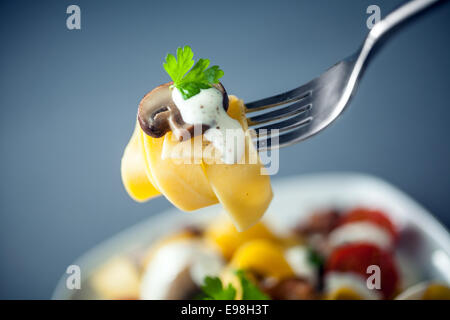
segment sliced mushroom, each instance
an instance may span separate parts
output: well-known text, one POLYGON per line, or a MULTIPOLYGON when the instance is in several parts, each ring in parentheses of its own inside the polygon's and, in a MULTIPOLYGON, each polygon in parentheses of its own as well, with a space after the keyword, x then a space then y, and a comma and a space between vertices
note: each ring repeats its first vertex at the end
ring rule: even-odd
MULTIPOLYGON (((203 124, 189 124, 184 122, 179 110, 172 99, 171 85, 174 83, 170 82, 157 87, 145 95, 139 104, 138 113, 138 121, 143 131, 148 135, 155 138, 160 138, 170 131, 181 141, 186 140, 194 135, 199 130, 194 130, 195 126, 201 126, 202 135, 210 126, 203 124)), ((223 106, 226 112, 228 107, 228 96, 226 91, 222 84, 212 84, 217 89, 223 93, 223 106)))
POLYGON ((202 284, 206 276, 216 276, 223 270, 224 262, 220 254, 207 246, 199 240, 188 240, 184 239, 168 243, 157 249, 148 264, 143 274, 140 291, 140 298, 146 300, 163 299, 188 299, 202 284))
POLYGON ((309 282, 304 279, 300 278, 286 278, 278 281, 274 279, 267 279, 263 280, 260 284, 262 290, 267 294, 274 300, 312 300, 317 299, 317 294, 313 286, 309 282))

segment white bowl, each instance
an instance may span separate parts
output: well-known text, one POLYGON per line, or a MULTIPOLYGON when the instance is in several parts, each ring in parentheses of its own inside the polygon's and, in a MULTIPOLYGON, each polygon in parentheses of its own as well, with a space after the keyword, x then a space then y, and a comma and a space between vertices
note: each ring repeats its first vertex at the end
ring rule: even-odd
MULTIPOLYGON (((274 198, 264 219, 276 232, 281 232, 296 224, 314 211, 321 208, 349 208, 360 206, 379 208, 389 214, 400 229, 400 237, 397 253, 397 258, 402 274, 403 288, 424 280, 435 280, 450 284, 450 236, 446 229, 425 209, 404 193, 381 179, 364 174, 350 173, 328 173, 297 176, 273 180, 274 198)), ((185 213, 175 209, 166 211, 151 217, 147 220, 120 233, 89 251, 73 263, 80 266, 82 274, 82 285, 80 290, 70 290, 66 288, 66 274, 61 278, 53 294, 53 299, 88 299, 97 298, 89 286, 89 278, 94 270, 115 255, 132 252, 143 249, 162 236, 175 231, 187 225, 203 225, 218 215, 220 211, 220 206, 213 206, 190 213, 185 213)))

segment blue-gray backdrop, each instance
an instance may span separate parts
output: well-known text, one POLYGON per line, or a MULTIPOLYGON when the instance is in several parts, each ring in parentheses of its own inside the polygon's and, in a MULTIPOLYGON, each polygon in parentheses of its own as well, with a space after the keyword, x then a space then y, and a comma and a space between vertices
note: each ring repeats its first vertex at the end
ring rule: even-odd
MULTIPOLYGON (((162 67, 162 61, 168 51, 174 52, 179 45, 190 44, 197 57, 208 57, 226 71, 223 81, 228 91, 248 101, 284 91, 307 81, 356 49, 367 32, 366 9, 370 4, 380 5, 382 16, 398 4, 399 0, 231 1, 2 1, 0 8, 0 298, 49 298, 58 278, 75 258, 102 240, 170 206, 162 197, 147 204, 137 204, 128 197, 122 186, 119 171, 120 157, 132 131, 137 105, 144 93, 169 79, 162 67), (66 7, 75 3, 81 7, 81 30, 67 30, 66 25, 66 7)), ((414 197, 448 226, 450 222, 450 167, 449 128, 450 70, 449 47, 450 6, 446 4, 401 32, 387 44, 369 67, 349 110, 328 130, 308 141, 281 151, 281 169, 277 177, 303 173, 349 170, 373 174, 388 180, 414 197)))

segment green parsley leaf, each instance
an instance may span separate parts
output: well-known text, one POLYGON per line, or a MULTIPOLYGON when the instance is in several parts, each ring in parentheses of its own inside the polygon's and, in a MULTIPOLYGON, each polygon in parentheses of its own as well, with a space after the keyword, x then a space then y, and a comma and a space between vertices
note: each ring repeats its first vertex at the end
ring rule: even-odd
POLYGON ((205 82, 208 84, 204 75, 204 72, 209 65, 210 61, 207 59, 199 59, 195 64, 188 74, 185 75, 181 82, 181 83, 198 82, 205 82))
MULTIPOLYGON (((198 298, 205 300, 234 300, 236 296, 236 289, 230 284, 225 288, 222 283, 218 277, 205 277, 204 284, 201 288, 203 292, 198 298)), ((265 294, 254 284, 248 279, 243 270, 238 270, 235 272, 241 284, 243 294, 242 299, 245 300, 269 300, 270 298, 265 294)))
POLYGON ((174 84, 178 83, 194 64, 193 55, 192 49, 188 45, 183 48, 177 48, 177 58, 173 55, 169 53, 166 57, 166 62, 162 65, 166 71, 173 80, 174 84))
POLYGON ((217 65, 213 66, 204 71, 204 75, 206 79, 209 83, 218 83, 220 78, 224 76, 224 73, 217 65))
POLYGON ((252 282, 247 278, 244 271, 239 269, 236 273, 236 274, 240 280, 242 286, 243 294, 242 300, 269 300, 270 298, 265 294, 252 282))
POLYGON ((211 277, 207 276, 204 281, 204 285, 201 288, 204 294, 203 300, 234 300, 236 295, 236 291, 234 287, 230 284, 225 288, 223 286, 221 280, 217 277, 211 277))
POLYGON ((176 87, 178 88, 182 95, 184 100, 188 99, 193 96, 199 93, 201 89, 207 89, 211 87, 210 85, 198 82, 187 82, 189 83, 184 83, 177 86, 176 87))
POLYGON ((324 264, 324 260, 322 256, 314 250, 312 248, 308 248, 308 259, 310 263, 319 268, 324 264))
POLYGON ((166 62, 163 64, 164 68, 174 82, 173 86, 179 90, 185 100, 199 93, 201 89, 210 89, 212 84, 218 83, 220 78, 224 75, 224 72, 217 66, 208 67, 211 62, 207 59, 200 59, 194 64, 192 49, 188 46, 177 49, 177 58, 171 54, 166 55, 166 62))

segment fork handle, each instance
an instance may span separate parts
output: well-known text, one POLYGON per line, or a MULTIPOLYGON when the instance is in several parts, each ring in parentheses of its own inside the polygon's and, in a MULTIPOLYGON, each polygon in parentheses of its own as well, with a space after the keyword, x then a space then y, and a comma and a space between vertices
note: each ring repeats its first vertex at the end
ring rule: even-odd
POLYGON ((389 38, 387 34, 392 35, 397 28, 401 26, 404 22, 409 21, 412 17, 430 7, 434 4, 443 3, 448 0, 411 0, 396 9, 390 13, 383 19, 376 23, 367 36, 360 50, 354 55, 348 58, 351 60, 355 59, 355 67, 350 78, 350 83, 356 82, 360 74, 360 71, 364 72, 367 60, 374 55, 384 42, 389 38))
POLYGON ((377 23, 376 23, 369 34, 368 38, 372 38, 375 41, 379 39, 390 30, 396 26, 400 23, 405 21, 409 18, 425 9, 435 3, 442 0, 412 0, 402 5, 390 13, 383 19, 377 23))

